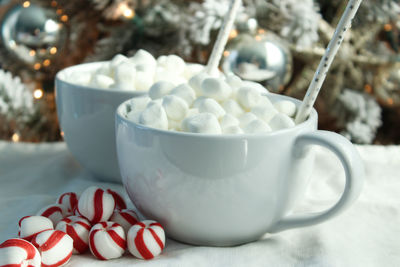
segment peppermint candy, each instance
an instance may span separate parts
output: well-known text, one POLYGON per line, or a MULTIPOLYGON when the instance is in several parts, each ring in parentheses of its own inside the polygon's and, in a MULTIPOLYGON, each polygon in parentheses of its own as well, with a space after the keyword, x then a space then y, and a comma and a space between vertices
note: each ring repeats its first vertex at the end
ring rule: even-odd
POLYGON ((101 260, 107 260, 121 257, 126 249, 126 241, 124 229, 117 223, 111 222, 101 222, 93 226, 89 234, 89 246, 90 250, 95 257, 101 260))
POLYGON ((137 214, 133 210, 125 209, 120 210, 116 209, 110 219, 110 221, 115 222, 121 225, 125 231, 127 233, 130 228, 139 221, 137 214))
POLYGON ((18 224, 19 225, 19 229, 18 236, 19 237, 28 241, 31 241, 34 236, 46 230, 50 230, 54 229, 53 224, 51 220, 45 217, 41 216, 26 216, 22 218, 21 218, 18 224))
POLYGON ((127 207, 125 202, 122 196, 118 193, 117 192, 110 189, 107 189, 106 191, 113 196, 115 203, 115 208, 118 209, 126 209, 127 207))
POLYGON ((9 239, 4 242, 0 245, 0 266, 20 267, 24 266, 33 267, 41 267, 41 258, 38 250, 29 242, 25 240, 21 239, 13 238, 15 239, 9 239))
POLYGON ((127 236, 128 248, 131 254, 138 258, 149 260, 160 254, 164 248, 165 244, 165 233, 163 227, 157 222, 150 220, 146 220, 133 225, 130 229, 127 236))
POLYGON ((84 218, 80 216, 70 216, 63 219, 57 224, 56 229, 64 232, 70 236, 73 240, 73 254, 80 254, 86 251, 88 247, 89 237, 89 233, 91 226, 89 222, 84 218))
POLYGON ((61 219, 62 220, 66 215, 66 211, 64 206, 59 204, 51 204, 41 209, 37 214, 37 215, 49 218, 52 222, 55 227, 61 219))
POLYGON ((59 196, 58 200, 57 198, 57 203, 62 205, 66 207, 66 212, 67 210, 68 215, 72 215, 76 209, 78 204, 78 197, 76 193, 72 192, 66 192, 59 196))
POLYGON ((113 212, 115 205, 114 197, 109 193, 105 192, 103 189, 93 186, 85 190, 82 194, 78 202, 78 209, 79 214, 83 216, 89 220, 93 224, 100 222, 107 221, 111 216, 113 212))
POLYGON ((65 265, 70 259, 72 255, 73 247, 73 240, 70 236, 63 232, 58 230, 48 230, 40 233, 35 236, 32 240, 32 244, 40 251, 41 257, 42 267, 56 267, 65 265))

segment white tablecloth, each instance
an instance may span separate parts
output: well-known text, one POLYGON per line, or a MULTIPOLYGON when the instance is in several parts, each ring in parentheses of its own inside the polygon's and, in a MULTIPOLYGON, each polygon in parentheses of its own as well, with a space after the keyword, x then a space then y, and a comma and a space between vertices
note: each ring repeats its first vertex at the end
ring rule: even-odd
MULTIPOLYGON (((214 266, 338 266, 376 266, 383 267, 400 266, 400 148, 396 146, 385 147, 375 146, 359 146, 359 150, 365 163, 367 173, 365 187, 359 200, 344 214, 325 223, 307 228, 291 230, 270 236, 269 235, 258 241, 240 246, 223 248, 190 246, 168 239, 164 253, 155 259, 148 261, 139 260, 129 255, 107 262, 95 260, 89 253, 78 256, 73 256, 68 266, 100 267, 105 266, 214 266)), ((64 143, 44 144, 16 144, 0 141, 0 243, 9 238, 15 237, 18 230, 17 223, 20 217, 36 213, 41 207, 54 202, 58 195, 67 191, 81 192, 90 185, 107 186, 116 190, 123 190, 121 185, 101 183, 97 181, 72 158, 64 143)), ((314 210, 322 210, 336 201, 343 187, 343 172, 336 158, 322 149, 317 151, 317 160, 312 182, 309 188, 305 199, 298 207, 297 211, 314 210)))

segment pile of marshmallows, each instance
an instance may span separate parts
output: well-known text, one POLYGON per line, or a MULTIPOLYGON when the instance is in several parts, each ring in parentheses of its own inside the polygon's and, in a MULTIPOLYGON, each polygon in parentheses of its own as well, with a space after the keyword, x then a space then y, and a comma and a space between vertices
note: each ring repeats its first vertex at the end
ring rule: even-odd
POLYGON ((293 118, 296 112, 296 106, 292 101, 283 100, 272 103, 267 96, 268 91, 257 83, 245 81, 234 75, 230 75, 226 77, 212 77, 203 71, 192 77, 188 83, 183 83, 177 86, 173 83, 168 81, 159 81, 150 87, 148 96, 133 98, 126 105, 126 118, 136 123, 159 129, 196 133, 213 134, 245 134, 265 133, 295 126, 293 118))
POLYGON ((82 193, 78 201, 76 193, 71 192, 65 193, 58 198, 57 203, 48 206, 39 211, 37 215, 23 217, 19 222, 18 238, 9 239, 0 245, 0 266, 28 266, 32 267, 47 266, 57 267, 62 266, 68 262, 73 254, 84 253, 88 248, 95 257, 101 260, 106 260, 121 257, 128 247, 129 252, 137 258, 150 259, 161 253, 165 245, 165 234, 162 226, 158 222, 147 220, 140 222, 136 213, 132 210, 127 209, 123 198, 116 192, 109 189, 105 190, 95 187, 90 187, 82 193))
POLYGON ((99 68, 87 73, 77 72, 72 72, 65 78, 72 83, 104 89, 112 89, 138 91, 146 91, 156 82, 161 81, 167 81, 175 85, 185 83, 193 76, 203 70, 204 66, 197 64, 186 64, 183 59, 175 55, 161 56, 156 59, 148 52, 144 50, 138 50, 133 57, 128 58, 120 54, 116 55, 112 60, 101 63, 99 68))

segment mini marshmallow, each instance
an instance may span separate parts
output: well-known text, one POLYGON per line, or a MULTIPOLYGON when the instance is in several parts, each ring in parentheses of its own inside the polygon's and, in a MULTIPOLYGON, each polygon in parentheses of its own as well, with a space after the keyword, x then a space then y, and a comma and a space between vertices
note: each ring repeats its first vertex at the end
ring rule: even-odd
POLYGON ((244 109, 249 110, 254 107, 259 103, 261 99, 261 95, 259 91, 258 90, 251 87, 240 87, 242 88, 238 89, 236 97, 238 102, 244 109))
POLYGON ((138 216, 135 211, 127 209, 124 209, 120 210, 115 210, 111 218, 110 217, 110 221, 115 222, 122 226, 126 233, 127 233, 130 228, 139 221, 138 216))
POLYGON ((111 216, 113 212, 115 206, 115 202, 113 196, 102 189, 95 186, 91 186, 84 191, 81 196, 78 202, 78 210, 79 214, 83 216, 87 219, 93 224, 98 222, 107 221, 111 216))
POLYGON ((145 64, 155 66, 157 63, 156 59, 148 52, 142 49, 139 49, 135 54, 134 56, 129 59, 129 61, 130 61, 137 65, 141 64, 145 64))
POLYGON ((201 72, 191 78, 188 83, 190 86, 195 92, 197 96, 202 96, 202 83, 205 79, 210 77, 210 75, 205 72, 201 72))
POLYGON ((125 56, 121 54, 118 54, 116 55, 111 59, 109 63, 109 67, 110 69, 114 69, 119 65, 123 63, 128 61, 129 59, 125 56))
POLYGON ((40 254, 36 247, 26 240, 14 238, 13 239, 9 239, 4 242, 0 245, 0 266, 11 266, 20 267, 24 266, 33 267, 41 267, 41 259, 40 254))
POLYGON ((186 83, 187 81, 185 78, 173 72, 173 70, 170 70, 163 67, 157 67, 156 71, 155 72, 154 80, 155 82, 162 81, 166 81, 171 83, 175 86, 179 85, 183 83, 186 83))
POLYGON ((168 94, 174 88, 174 84, 171 83, 166 81, 159 81, 152 85, 149 90, 149 97, 154 100, 157 99, 161 98, 168 94))
POLYGON ((153 75, 146 72, 141 71, 137 71, 136 74, 135 79, 134 86, 137 91, 148 91, 148 89, 152 86, 153 82, 153 75))
POLYGON ((216 116, 210 113, 199 113, 199 114, 188 117, 183 120, 181 128, 185 131, 195 133, 215 134, 219 134, 222 132, 218 120, 216 116))
POLYGON ((181 131, 181 121, 169 120, 168 121, 168 130, 179 131, 181 131))
MULTIPOLYGON (((99 74, 107 76, 113 76, 113 72, 110 66, 110 62, 104 62, 106 63, 102 63, 100 67, 93 73, 95 74, 99 74)), ((80 72, 77 73, 80 74, 80 72)))
POLYGON ((270 121, 269 124, 273 131, 282 129, 294 127, 295 125, 294 121, 290 117, 285 114, 281 113, 277 113, 270 121))
POLYGON ((139 123, 149 127, 158 128, 158 129, 167 130, 168 128, 168 120, 167 115, 161 103, 151 101, 146 108, 141 114, 139 118, 139 123))
POLYGON ((274 103, 274 107, 280 112, 285 114, 290 117, 292 117, 295 115, 296 111, 296 106, 293 102, 286 100, 282 100, 274 103))
POLYGON ((142 96, 140 97, 136 97, 132 98, 129 102, 129 111, 134 113, 143 111, 151 100, 151 98, 146 96, 142 96))
POLYGON ((66 192, 59 196, 56 202, 59 204, 63 205, 65 207, 66 211, 67 214, 71 214, 72 215, 77 207, 78 201, 78 197, 76 193, 72 192, 66 192))
POLYGON ((19 237, 28 241, 31 241, 34 236, 41 232, 54 229, 54 228, 53 224, 51 220, 45 217, 41 216, 26 216, 22 218, 21 218, 18 224, 19 225, 19 229, 18 236, 19 237))
POLYGON ((233 74, 230 74, 226 76, 226 81, 232 88, 237 89, 238 89, 243 86, 243 83, 241 79, 237 76, 233 74))
POLYGON ((42 216, 50 219, 55 227, 60 220, 61 220, 66 216, 68 215, 66 210, 65 206, 64 206, 60 204, 52 204, 45 207, 38 211, 37 215, 40 216, 42 216))
POLYGON ((218 101, 223 101, 229 98, 232 94, 232 88, 225 82, 221 79, 217 78, 207 78, 202 81, 201 85, 201 89, 202 95, 211 98, 218 101))
POLYGON ((222 103, 222 106, 226 112, 232 115, 237 117, 243 114, 244 112, 244 111, 241 107, 235 100, 231 99, 228 100, 222 103))
POLYGON ((246 81, 242 81, 242 87, 248 87, 254 89, 260 93, 264 94, 270 92, 267 89, 260 84, 259 83, 245 80, 246 81))
POLYGON ((237 118, 230 114, 226 114, 221 118, 220 123, 221 127, 223 132, 224 132, 224 129, 233 126, 238 126, 240 122, 239 121, 237 118))
POLYGON ((124 229, 118 223, 112 222, 100 222, 92 227, 89 234, 89 246, 90 250, 95 257, 101 260, 107 260, 121 257, 126 249, 126 239, 124 229))
POLYGON ((199 98, 198 96, 192 104, 192 108, 194 108, 198 109, 201 103, 206 99, 208 98, 204 96, 199 96, 199 98))
POLYGON ((194 101, 196 97, 195 91, 187 84, 182 84, 172 89, 170 93, 171 95, 175 95, 180 97, 183 99, 187 102, 188 106, 191 106, 194 101))
POLYGON ((223 128, 223 133, 226 134, 239 134, 243 133, 243 130, 238 126, 232 125, 234 126, 228 126, 230 127, 223 128))
POLYGON ((86 251, 88 248, 89 232, 91 228, 91 224, 84 218, 80 216, 70 216, 63 219, 57 224, 56 229, 64 232, 70 236, 73 240, 73 254, 80 254, 86 251))
POLYGON ((215 115, 218 119, 225 115, 226 113, 225 111, 217 101, 211 98, 207 98, 205 99, 199 103, 198 109, 200 113, 210 113, 215 115))
POLYGON ((255 119, 248 123, 243 129, 245 133, 255 134, 256 133, 266 133, 271 131, 271 127, 266 123, 263 121, 259 119, 255 119))
POLYGON ((184 72, 186 64, 185 63, 183 59, 175 55, 168 55, 165 59, 165 61, 163 65, 166 69, 168 69, 177 74, 180 74, 184 72))
POLYGON ((202 71, 204 70, 204 66, 199 64, 192 63, 188 63, 190 64, 187 64, 184 71, 183 76, 188 80, 192 77, 198 74, 202 71))
POLYGON ((126 116, 126 118, 135 123, 139 124, 139 120, 140 118, 141 112, 136 112, 130 111, 126 116))
POLYGON ((73 247, 73 239, 68 235, 64 232, 57 230, 47 230, 42 232, 37 235, 32 239, 32 243, 38 250, 41 256, 42 266, 50 266, 55 267, 62 266, 68 263, 72 255, 73 247))
POLYGON ((99 74, 95 74, 92 78, 92 80, 90 84, 90 86, 97 87, 105 89, 110 87, 110 86, 114 84, 114 80, 110 77, 105 75, 99 74))
POLYGON ((131 254, 138 258, 147 260, 151 259, 160 254, 163 250, 165 246, 165 233, 163 227, 159 223, 150 220, 146 220, 138 223, 131 227, 128 232, 127 237, 128 249, 131 254))
POLYGON ((163 96, 163 100, 162 105, 164 108, 168 118, 172 120, 182 120, 186 115, 189 108, 186 102, 186 101, 179 97, 174 95, 168 95, 164 97, 163 96))
POLYGON ((107 189, 106 192, 110 194, 111 194, 114 199, 115 205, 115 209, 126 209, 127 207, 126 203, 122 196, 117 192, 110 189, 107 189))
POLYGON ((254 114, 260 119, 264 121, 265 123, 269 123, 269 122, 278 112, 273 106, 263 105, 259 105, 257 106, 252 108, 251 111, 254 114))
POLYGON ((115 85, 113 85, 113 87, 124 90, 132 90, 135 83, 136 70, 134 65, 128 62, 124 62, 115 67, 114 74, 115 85))
POLYGON ((245 113, 238 117, 240 123, 240 127, 244 127, 250 122, 253 120, 257 119, 257 116, 250 112, 246 112, 248 113, 245 113))
POLYGON ((85 85, 83 86, 89 85, 90 82, 92 78, 91 75, 91 73, 73 72, 69 74, 68 75, 66 80, 69 81, 73 82, 74 84, 85 85))

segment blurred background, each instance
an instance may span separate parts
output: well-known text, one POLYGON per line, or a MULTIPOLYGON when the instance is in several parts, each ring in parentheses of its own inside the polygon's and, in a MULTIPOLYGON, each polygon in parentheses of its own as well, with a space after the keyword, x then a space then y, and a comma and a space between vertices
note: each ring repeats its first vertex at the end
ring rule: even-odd
MULTIPOLYGON (((229 6, 229 0, 206 0, 202 1, 164 0, 32 0, 24 1, 0 0, 0 139, 14 141, 42 142, 63 140, 58 126, 54 96, 54 78, 58 70, 78 63, 108 60, 118 53, 131 56, 141 47, 156 56, 164 54, 177 54, 189 62, 206 63, 223 18, 229 6)), ((399 52, 400 6, 398 1, 384 0, 364 0, 332 66, 316 103, 319 114, 319 128, 341 133, 356 144, 400 144, 400 77, 399 52)), ((260 82, 272 92, 288 95, 302 99, 347 2, 343 0, 243 0, 243 6, 239 12, 220 66, 225 73, 234 73, 244 79, 260 82)))

